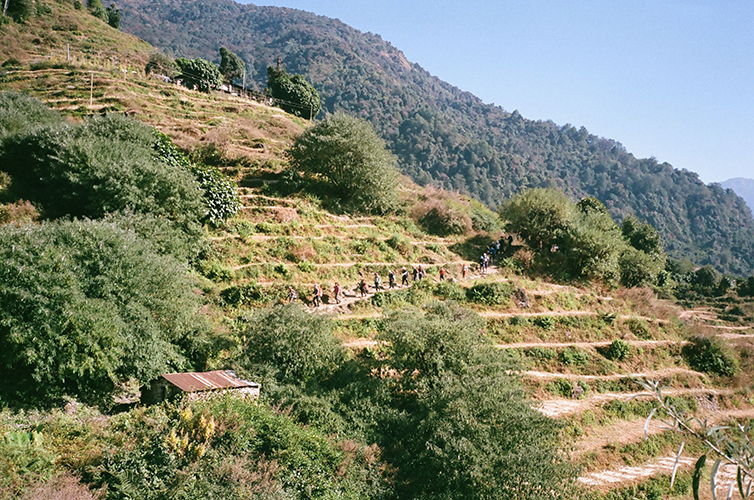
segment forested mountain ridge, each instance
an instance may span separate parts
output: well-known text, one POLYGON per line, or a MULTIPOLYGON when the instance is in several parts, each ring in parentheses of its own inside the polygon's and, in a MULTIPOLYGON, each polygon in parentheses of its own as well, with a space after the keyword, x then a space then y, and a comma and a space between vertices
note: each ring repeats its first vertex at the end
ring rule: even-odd
POLYGON ((322 94, 326 111, 344 110, 369 119, 399 157, 403 171, 422 184, 431 183, 471 194, 494 208, 513 193, 529 187, 548 186, 561 188, 574 198, 593 195, 602 201, 617 219, 631 212, 655 226, 664 236, 670 255, 679 258, 687 257, 700 264, 712 264, 722 270, 749 275, 754 269, 754 221, 746 204, 730 190, 702 183, 696 174, 650 159, 637 159, 618 142, 593 135, 583 128, 525 119, 517 112, 506 112, 448 84, 406 60, 402 53, 377 35, 360 32, 336 20, 292 9, 237 4, 231 1, 184 0, 120 0, 118 6, 124 13, 121 27, 178 56, 219 59, 218 48, 224 45, 241 56, 253 70, 248 76, 262 89, 266 77, 265 68, 279 57, 287 71, 306 75, 322 94))
POLYGON ((731 178, 719 184, 724 188, 733 190, 736 194, 745 200, 750 209, 754 210, 754 179, 744 178, 731 178))

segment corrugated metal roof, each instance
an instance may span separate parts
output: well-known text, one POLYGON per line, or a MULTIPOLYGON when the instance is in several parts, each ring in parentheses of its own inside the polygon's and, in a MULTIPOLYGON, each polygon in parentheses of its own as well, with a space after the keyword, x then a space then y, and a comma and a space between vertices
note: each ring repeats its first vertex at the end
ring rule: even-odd
POLYGON ((218 371, 163 374, 162 377, 185 392, 196 392, 220 389, 252 387, 259 387, 259 384, 243 380, 237 377, 233 371, 229 370, 216 370, 218 371))

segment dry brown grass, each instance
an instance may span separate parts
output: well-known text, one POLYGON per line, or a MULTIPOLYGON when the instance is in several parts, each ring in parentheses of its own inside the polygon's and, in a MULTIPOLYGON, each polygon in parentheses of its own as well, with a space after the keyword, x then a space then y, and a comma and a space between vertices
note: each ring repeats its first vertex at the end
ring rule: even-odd
POLYGON ((21 498, 21 500, 96 500, 104 497, 104 490, 93 494, 86 485, 81 484, 78 478, 70 475, 61 475, 53 478, 33 489, 26 492, 21 498))
POLYGON ((682 308, 667 301, 657 298, 653 291, 648 288, 629 288, 631 289, 620 288, 615 293, 615 298, 625 303, 637 314, 662 320, 667 320, 678 319, 681 312, 682 308))

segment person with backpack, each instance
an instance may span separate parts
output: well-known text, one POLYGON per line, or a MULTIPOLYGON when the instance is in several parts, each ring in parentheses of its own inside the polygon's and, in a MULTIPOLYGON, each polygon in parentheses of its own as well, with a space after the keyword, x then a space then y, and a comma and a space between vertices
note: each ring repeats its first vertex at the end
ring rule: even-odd
POLYGON ((368 293, 367 286, 364 278, 362 276, 361 278, 358 287, 359 290, 362 298, 365 297, 368 293))
POLYGON ((389 287, 391 290, 395 288, 396 282, 396 277, 394 272, 391 268, 388 273, 389 283, 389 287))
POLYGON ((381 289, 381 279, 378 273, 375 272, 374 275, 374 283, 375 293, 381 289))
POLYGON ((441 267, 439 271, 439 279, 442 281, 444 281, 446 277, 446 272, 444 268, 445 267, 441 267))
POLYGON ((322 290, 319 284, 315 284, 314 287, 314 292, 313 303, 314 307, 319 307, 321 304, 322 290))
POLYGON ((402 279, 402 286, 408 286, 409 284, 408 277, 409 279, 409 273, 405 266, 404 266, 401 273, 402 279))
POLYGON ((297 293, 293 287, 294 286, 289 286, 288 295, 288 297, 289 303, 294 301, 294 300, 298 298, 298 297, 297 293))
POLYGON ((336 303, 340 304, 341 302, 341 289, 340 284, 336 282, 333 289, 333 292, 336 303))

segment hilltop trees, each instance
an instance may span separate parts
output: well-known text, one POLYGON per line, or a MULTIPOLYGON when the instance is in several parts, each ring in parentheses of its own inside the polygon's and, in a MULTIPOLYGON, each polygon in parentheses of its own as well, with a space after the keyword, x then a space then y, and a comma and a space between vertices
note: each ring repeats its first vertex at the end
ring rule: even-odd
POLYGON ((298 137, 288 152, 291 159, 291 168, 296 172, 302 172, 306 175, 325 183, 328 190, 338 198, 347 206, 364 212, 387 213, 395 209, 398 203, 397 188, 398 175, 395 157, 385 149, 385 145, 367 122, 343 113, 335 113, 306 131, 298 137))
POLYGON ((219 69, 226 82, 231 82, 242 78, 245 71, 245 62, 237 55, 224 47, 219 48, 221 59, 219 69))
POLYGON ((191 88, 196 87, 196 89, 202 92, 209 92, 211 89, 219 87, 222 83, 223 76, 218 67, 209 61, 199 58, 191 60, 184 58, 178 58, 175 62, 180 71, 180 77, 183 81, 184 86, 191 88))
POLYGON ((4 9, 4 13, 18 23, 24 23, 34 15, 34 4, 32 0, 3 0, 4 9))
POLYGON ((317 90, 301 75, 290 75, 283 69, 270 67, 267 70, 268 77, 267 82, 267 89, 270 96, 278 100, 278 106, 287 112, 304 118, 313 119, 317 116, 321 108, 320 96, 317 90))

